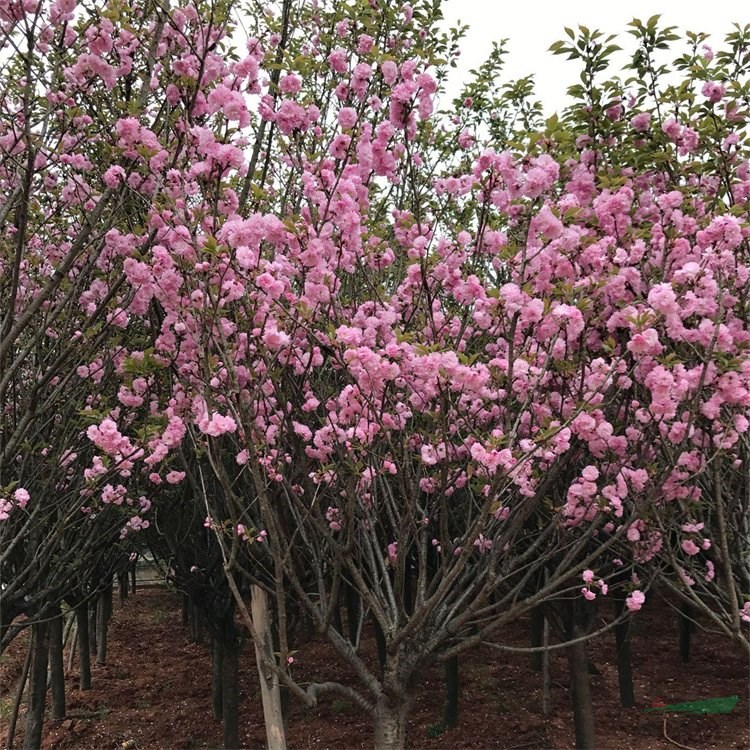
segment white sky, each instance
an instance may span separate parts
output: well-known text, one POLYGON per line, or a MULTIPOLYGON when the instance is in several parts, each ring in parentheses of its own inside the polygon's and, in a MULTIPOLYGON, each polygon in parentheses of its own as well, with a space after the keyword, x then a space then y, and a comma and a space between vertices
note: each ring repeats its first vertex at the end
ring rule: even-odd
MULTIPOLYGON (((635 39, 625 32, 627 23, 635 17, 645 22, 653 14, 661 13, 660 26, 675 25, 679 34, 687 30, 711 33, 711 43, 719 47, 724 35, 733 30, 732 22, 743 24, 750 22, 750 6, 741 0, 517 0, 510 2, 499 0, 444 0, 443 11, 446 23, 451 26, 460 21, 471 26, 463 44, 459 67, 449 78, 448 94, 455 95, 468 70, 477 68, 485 59, 491 48, 492 41, 508 38, 504 81, 515 79, 531 73, 535 74, 536 90, 546 112, 550 113, 566 104, 565 89, 576 81, 580 70, 578 61, 567 61, 565 56, 554 56, 547 50, 552 42, 565 38, 563 26, 575 28, 580 24, 608 33, 617 33, 620 46, 627 50, 634 49, 635 39)), ((667 58, 670 62, 676 55, 667 58)))

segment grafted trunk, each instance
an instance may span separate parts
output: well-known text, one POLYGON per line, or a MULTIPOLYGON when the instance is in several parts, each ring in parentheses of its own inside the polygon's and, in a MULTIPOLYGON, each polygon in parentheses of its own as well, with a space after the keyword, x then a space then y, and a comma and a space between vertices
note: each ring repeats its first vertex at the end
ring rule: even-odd
POLYGON ((49 649, 49 624, 46 620, 32 625, 33 653, 27 702, 26 726, 23 746, 24 750, 38 750, 41 746, 47 688, 47 676, 49 649))
POLYGON ((260 586, 253 586, 251 607, 252 613, 252 619, 259 642, 255 643, 256 658, 261 688, 261 692, 266 732, 266 750, 286 750, 286 740, 279 686, 278 675, 273 671, 265 668, 263 662, 273 662, 275 658, 271 626, 271 620, 266 593, 260 586))
POLYGON ((88 626, 89 628, 88 608, 85 603, 76 608, 76 615, 78 630, 79 672, 79 685, 81 690, 91 690, 91 671, 88 626))
POLYGON ((374 740, 375 750, 401 750, 405 749, 407 719, 411 701, 404 696, 402 700, 389 699, 384 696, 377 703, 374 715, 374 740))
POLYGON ((64 626, 62 614, 58 606, 55 616, 50 621, 49 655, 50 669, 49 677, 51 696, 51 716, 54 721, 64 719, 66 712, 63 646, 63 634, 64 626))

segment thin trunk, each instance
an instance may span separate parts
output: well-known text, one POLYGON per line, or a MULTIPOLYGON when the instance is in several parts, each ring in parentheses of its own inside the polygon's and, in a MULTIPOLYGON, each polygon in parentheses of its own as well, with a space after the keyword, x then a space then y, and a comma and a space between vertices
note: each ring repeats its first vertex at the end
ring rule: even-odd
POLYGON ((450 728, 454 727, 458 724, 459 706, 459 661, 457 655, 448 659, 444 664, 446 697, 444 708, 444 714, 443 723, 446 728, 450 728))
POLYGON ((76 613, 74 611, 73 616, 73 621, 74 619, 72 630, 71 643, 69 648, 67 664, 67 672, 71 672, 73 668, 74 659, 78 643, 78 625, 76 613))
POLYGON ((344 585, 344 592, 347 616, 348 636, 351 643, 356 646, 358 641, 359 625, 361 609, 361 601, 359 593, 355 587, 345 582, 344 585))
POLYGON ((120 602, 123 606, 128 596, 128 574, 126 570, 124 573, 120 573, 117 577, 118 581, 118 586, 120 602))
POLYGON ((88 608, 84 602, 76 611, 78 630, 79 662, 79 685, 81 690, 91 690, 91 671, 88 627, 89 629, 88 608))
POLYGON ((550 631, 550 624, 548 619, 544 618, 542 638, 542 643, 543 647, 541 664, 542 670, 542 715, 549 716, 551 712, 551 678, 549 653, 550 631))
POLYGON ((374 742, 375 750, 401 750, 405 749, 407 717, 411 702, 405 695, 403 700, 393 701, 384 697, 379 700, 376 706, 374 716, 374 742))
POLYGON ((285 730, 280 695, 278 675, 274 672, 264 668, 263 662, 273 662, 276 658, 274 654, 271 627, 271 620, 266 592, 260 586, 253 586, 251 609, 253 622, 258 640, 255 644, 257 666, 260 680, 263 709, 266 732, 266 750, 285 750, 286 746, 285 730))
POLYGON ((690 603, 682 602, 679 607, 678 614, 678 628, 679 652, 681 660, 685 663, 689 662, 690 658, 690 654, 691 638, 694 627, 694 609, 690 603))
MULTIPOLYGON (((635 707, 635 702, 630 643, 630 619, 626 619, 615 626, 615 632, 617 651, 617 661, 620 702, 623 707, 635 707)), ((621 617, 625 608, 625 597, 619 594, 614 597, 615 618, 621 617)))
MULTIPOLYGON (((543 605, 538 605, 531 609, 530 618, 530 623, 531 647, 539 649, 542 645, 544 624, 545 624, 545 618, 543 605)), ((534 651, 531 655, 531 668, 535 671, 542 671, 542 651, 534 651)))
POLYGON ((51 694, 51 719, 56 720, 61 720, 65 717, 66 711, 63 646, 63 632, 64 626, 62 614, 58 608, 58 612, 49 624, 49 653, 50 671, 49 678, 51 694))
POLYGON ((223 647, 220 639, 215 637, 212 640, 212 707, 213 715, 216 720, 222 720, 223 716, 222 682, 223 658, 223 647))
POLYGON ((20 707, 28 678, 33 655, 33 642, 30 642, 26 657, 23 666, 17 689, 9 724, 5 748, 8 750, 13 750, 13 746, 16 728, 20 707))
POLYGON ((38 750, 41 746, 47 688, 47 672, 50 643, 49 642, 49 624, 46 620, 33 624, 32 629, 33 654, 27 703, 26 725, 23 746, 24 750, 38 750))
MULTIPOLYGON (((594 718, 588 665, 585 642, 581 641, 567 647, 567 652, 570 676, 570 690, 574 716, 576 750, 595 750, 596 745, 595 740, 594 718)), ((575 625, 569 630, 569 636, 572 640, 585 634, 575 625)))
POLYGON ((190 605, 189 598, 187 594, 183 593, 181 597, 181 622, 183 626, 189 626, 190 605))
POLYGON ((226 641, 222 644, 222 713, 224 750, 236 750, 241 747, 239 736, 239 649, 236 642, 226 641))
POLYGON ((131 587, 131 593, 135 596, 137 585, 137 571, 136 567, 137 565, 137 558, 131 565, 130 569, 131 587))
POLYGON ((111 616, 113 591, 111 583, 103 590, 100 596, 97 611, 97 618, 96 622, 97 632, 97 652, 96 661, 98 665, 106 665, 108 627, 111 616))
POLYGON ((375 617, 371 615, 371 620, 373 627, 376 643, 377 652, 380 671, 380 678, 382 681, 384 674, 386 661, 387 657, 386 642, 383 631, 379 623, 375 617))
POLYGON ((89 652, 92 657, 97 653, 97 612, 99 608, 99 602, 100 596, 98 595, 92 599, 89 608, 89 620, 88 624, 89 646, 89 652))

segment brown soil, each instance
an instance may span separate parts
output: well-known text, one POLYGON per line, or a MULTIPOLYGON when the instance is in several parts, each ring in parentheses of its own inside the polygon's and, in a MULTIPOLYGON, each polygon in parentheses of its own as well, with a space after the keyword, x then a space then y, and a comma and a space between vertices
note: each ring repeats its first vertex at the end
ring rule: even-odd
MULTIPOLYGON (((47 722, 43 748, 47 750, 217 748, 221 746, 221 727, 212 717, 210 705, 210 659, 207 647, 192 643, 181 623, 177 595, 163 589, 142 590, 115 611, 110 630, 109 665, 93 667, 93 690, 80 692, 75 673, 67 676, 68 718, 61 722, 47 722)), ((592 645, 591 654, 601 674, 592 676, 599 748, 603 750, 669 750, 679 746, 695 749, 743 750, 750 747, 748 724, 748 659, 715 635, 696 633, 690 662, 684 665, 677 654, 675 617, 665 603, 654 603, 635 618, 633 646, 637 709, 619 707, 612 635, 603 636, 592 645), (666 731, 673 743, 664 738, 664 717, 643 712, 655 701, 670 703, 739 694, 742 700, 730 715, 668 715, 666 731)), ((407 736, 410 748, 495 748, 509 750, 541 750, 574 747, 566 662, 560 650, 551 657, 552 709, 549 718, 541 714, 541 676, 529 668, 529 656, 481 648, 461 659, 461 714, 458 728, 441 732, 443 689, 440 667, 430 668, 421 676, 407 736)), ((372 729, 369 717, 347 701, 330 698, 312 712, 294 704, 289 718, 288 743, 290 748, 371 748, 372 729)), ((247 645, 243 652, 241 732, 246 748, 263 748, 264 736, 258 683, 255 675, 253 650, 247 645)), ((345 671, 338 665, 324 642, 312 642, 296 653, 294 668, 298 679, 345 679, 345 671)), ((4 738, 15 685, 25 653, 26 638, 21 635, 0 662, 0 734, 4 738)), ((502 633, 505 643, 526 645, 526 622, 513 632, 502 633)), ((16 747, 21 745, 24 718, 20 716, 16 747)))

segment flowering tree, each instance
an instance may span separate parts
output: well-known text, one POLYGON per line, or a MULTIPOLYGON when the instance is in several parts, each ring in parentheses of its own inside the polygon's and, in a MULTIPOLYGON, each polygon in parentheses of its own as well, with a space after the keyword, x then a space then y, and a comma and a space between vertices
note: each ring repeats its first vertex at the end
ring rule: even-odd
MULTIPOLYGON (((256 647, 269 696, 283 683, 309 706, 325 692, 343 693, 373 715, 377 747, 402 747, 415 676, 424 664, 501 636, 503 626, 544 600, 571 596, 590 601, 619 586, 631 612, 639 610, 652 577, 660 575, 740 641, 747 573, 740 554, 743 516, 726 487, 741 483, 748 410, 746 209, 750 183, 742 149, 746 33, 739 31, 713 63, 691 35, 682 84, 662 92, 656 50, 677 39, 673 31, 634 21, 637 81, 599 81, 615 46, 589 30, 553 48, 585 63, 579 105, 542 123, 526 80, 498 92, 489 78, 500 62, 501 47, 449 115, 435 113, 441 83, 459 37, 433 31, 440 9, 429 1, 396 8, 358 0, 346 5, 283 3, 251 18, 241 41, 228 3, 93 8, 79 15, 68 4, 8 11, 9 37, 45 46, 17 58, 39 72, 22 78, 7 125, 10 241, 4 244, 2 288, 9 298, 0 353, 7 360, 2 473, 4 528, 16 540, 38 496, 26 473, 37 450, 58 451, 77 525, 108 518, 124 537, 145 525, 153 497, 185 482, 220 545, 226 579, 256 647), (293 679, 292 624, 302 610, 352 668, 356 685, 325 680, 302 686, 293 679), (271 646, 258 617, 263 589, 271 595, 279 644, 271 646), (381 642, 381 665, 369 664, 360 647, 370 617, 381 642), (494 102, 502 116, 489 129, 481 116, 482 102, 494 102), (349 595, 347 632, 335 620, 343 594, 349 595), (72 417, 51 420, 45 418, 64 398, 72 417), (255 615, 250 613, 243 580, 256 584, 255 615), (20 377, 42 384, 29 397, 20 377)), ((170 490, 164 512, 180 514, 170 490)), ((96 544, 112 537, 90 526, 96 544)), ((269 745, 284 744, 269 723, 269 745)), ((579 746, 594 742, 581 726, 579 746)))

